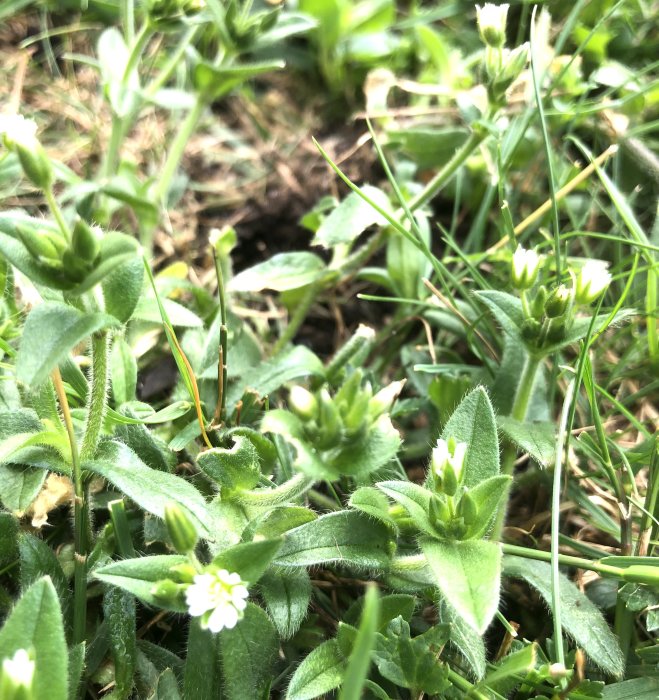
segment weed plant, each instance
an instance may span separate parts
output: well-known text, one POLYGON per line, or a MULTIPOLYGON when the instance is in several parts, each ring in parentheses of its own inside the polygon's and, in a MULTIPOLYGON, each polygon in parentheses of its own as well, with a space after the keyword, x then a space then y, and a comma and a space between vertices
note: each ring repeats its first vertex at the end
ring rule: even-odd
POLYGON ((1 119, 0 290, 0 699, 152 698, 175 700, 488 698, 656 698, 659 616, 658 518, 659 256, 657 126, 656 6, 604 0, 547 6, 345 0, 224 0, 128 0, 55 3, 11 0, 0 11, 9 28, 26 22, 37 58, 22 64, 30 77, 62 70, 72 85, 91 69, 104 105, 86 138, 93 157, 80 164, 56 158, 77 135, 20 99, 25 72, 17 68, 1 119), (232 227, 200 231, 210 269, 171 260, 156 263, 157 240, 176 239, 176 210, 196 177, 183 158, 191 139, 217 121, 230 92, 257 103, 257 83, 279 70, 317 75, 333 107, 353 108, 363 83, 365 134, 382 170, 376 183, 353 182, 320 142, 316 144, 344 195, 323 198, 302 219, 314 251, 290 249, 234 273, 232 261, 240 237, 232 227), (342 305, 379 319, 350 329, 333 348, 324 347, 320 309, 342 305), (138 378, 160 371, 167 356, 175 360, 176 380, 149 402, 138 378), (136 157, 129 141, 148 119, 159 119, 163 142, 136 157), (312 347, 296 342, 305 328, 312 347))

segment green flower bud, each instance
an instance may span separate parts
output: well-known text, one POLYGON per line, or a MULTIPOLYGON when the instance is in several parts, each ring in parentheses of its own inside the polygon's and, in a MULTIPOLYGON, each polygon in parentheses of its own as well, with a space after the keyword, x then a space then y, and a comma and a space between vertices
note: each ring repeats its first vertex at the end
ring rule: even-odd
POLYGON ((77 283, 85 279, 89 271, 89 265, 69 249, 65 251, 62 257, 62 262, 66 275, 69 280, 77 283))
POLYGON ((531 303, 530 311, 533 318, 539 321, 543 318, 545 304, 547 300, 548 292, 545 286, 541 285, 538 289, 534 298, 531 303))
POLYGON ((18 649, 12 657, 5 658, 2 662, 2 668, 0 672, 0 697, 3 700, 30 700, 34 697, 33 688, 35 666, 35 662, 26 649, 18 649))
POLYGON ((564 315, 568 310, 572 300, 573 294, 572 290, 565 285, 562 284, 551 292, 544 306, 544 311, 548 318, 557 318, 564 315))
POLYGON ((465 491, 460 500, 458 507, 458 513, 462 518, 467 526, 471 525, 477 522, 478 518, 478 508, 474 500, 467 490, 465 491))
POLYGON ((434 527, 440 525, 445 525, 450 519, 450 513, 446 500, 433 493, 430 499, 429 504, 429 518, 434 527))
POLYGON ((182 508, 175 503, 171 502, 165 506, 165 522, 167 527, 168 533, 177 552, 181 554, 186 554, 192 551, 195 547, 198 540, 198 534, 196 528, 182 508))
POLYGON ((541 326, 540 322, 533 318, 525 319, 521 329, 521 334, 524 340, 531 342, 538 338, 541 330, 541 326))
POLYGON ((343 425, 348 436, 352 437, 360 433, 362 429, 366 427, 369 416, 369 404, 372 399, 370 384, 368 387, 358 395, 352 405, 343 417, 343 425))
POLYGON ((52 164, 40 142, 35 140, 34 143, 28 146, 21 144, 17 144, 15 148, 20 163, 26 176, 34 185, 42 190, 47 190, 52 186, 53 178, 52 164))
POLYGON ((71 247, 72 252, 86 262, 92 264, 96 261, 100 252, 100 241, 102 233, 98 227, 92 227, 83 219, 78 217, 75 223, 72 234, 71 247))
POLYGON ((524 68, 528 60, 529 48, 528 42, 511 51, 503 49, 501 56, 501 68, 493 79, 491 88, 496 100, 501 99, 505 94, 508 89, 519 76, 524 68))
POLYGON ((518 246, 512 258, 511 271, 511 280, 513 285, 516 289, 523 290, 529 289, 534 285, 539 273, 540 265, 540 258, 536 251, 532 249, 528 250, 518 246))
POLYGON ((505 43, 506 35, 507 13, 509 8, 509 4, 496 5, 491 3, 487 3, 482 7, 476 5, 478 30, 482 40, 489 47, 501 48, 505 43))
POLYGON ((171 603, 181 596, 182 593, 186 586, 181 584, 178 584, 171 580, 165 579, 155 583, 150 590, 150 594, 164 602, 171 603))
POLYGON ((362 391, 363 373, 361 369, 357 369, 352 373, 337 392, 335 396, 336 405, 343 411, 348 412, 359 394, 362 391))
POLYGON ((61 250, 54 242, 55 235, 44 229, 36 231, 30 227, 19 224, 15 227, 21 241, 35 259, 43 258, 47 260, 56 261, 60 262, 60 256, 61 250))
POLYGON ((319 394, 320 411, 319 420, 319 435, 317 445, 320 449, 327 449, 336 445, 341 436, 342 424, 338 408, 330 396, 327 390, 323 388, 319 394))
POLYGON ((183 563, 170 567, 169 571, 172 573, 173 578, 184 584, 191 583, 198 572, 192 564, 188 563, 183 563))
POLYGON ((297 416, 306 421, 314 419, 318 413, 318 402, 313 394, 302 386, 293 386, 289 393, 289 399, 288 403, 290 408, 297 416))

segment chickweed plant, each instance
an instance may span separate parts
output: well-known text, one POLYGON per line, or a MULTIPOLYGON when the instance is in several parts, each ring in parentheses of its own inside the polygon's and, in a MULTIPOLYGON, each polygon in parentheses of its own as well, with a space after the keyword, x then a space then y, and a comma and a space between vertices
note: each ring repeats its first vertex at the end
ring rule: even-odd
POLYGON ((657 157, 659 96, 650 5, 608 1, 542 9, 527 5, 331 0, 159 0, 70 3, 67 25, 57 27, 57 3, 13 2, 1 11, 6 22, 30 26, 45 54, 24 67, 46 81, 48 63, 74 84, 79 71, 92 69, 103 104, 89 139, 95 155, 83 164, 66 162, 66 137, 22 91, 20 74, 0 116, 0 291, 0 700, 148 699, 230 700, 338 698, 342 700, 659 698, 658 442, 655 434, 659 405, 657 157), (156 242, 176 238, 176 209, 196 175, 184 156, 190 140, 222 120, 227 99, 258 102, 258 84, 284 69, 294 82, 301 57, 340 95, 354 65, 389 75, 376 99, 366 91, 365 137, 380 163, 376 184, 356 184, 318 141, 317 146, 343 196, 325 198, 302 218, 316 251, 287 249, 263 261, 255 252, 237 275, 232 269, 241 228, 199 230, 208 265, 163 259, 156 242), (136 156, 132 136, 156 117, 164 135, 159 148, 136 156), (364 316, 327 348, 327 309, 364 316), (140 383, 173 357, 177 376, 149 398, 140 383))

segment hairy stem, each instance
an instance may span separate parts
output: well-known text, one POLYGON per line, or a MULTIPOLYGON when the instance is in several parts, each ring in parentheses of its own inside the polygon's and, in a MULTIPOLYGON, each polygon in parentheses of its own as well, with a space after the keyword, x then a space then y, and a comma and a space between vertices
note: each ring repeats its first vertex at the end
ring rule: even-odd
POLYGON ((89 521, 88 507, 83 480, 79 454, 67 397, 59 370, 57 367, 52 374, 53 382, 60 406, 65 427, 70 445, 74 491, 74 598, 73 643, 77 644, 85 640, 86 622, 87 588, 87 525, 89 521))

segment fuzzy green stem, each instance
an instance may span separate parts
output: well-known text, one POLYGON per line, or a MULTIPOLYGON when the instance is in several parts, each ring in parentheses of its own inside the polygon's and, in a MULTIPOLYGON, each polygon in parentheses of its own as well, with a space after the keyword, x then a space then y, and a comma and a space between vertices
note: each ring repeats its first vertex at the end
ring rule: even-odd
POLYGON ((92 336, 92 385, 87 408, 87 418, 81 451, 81 457, 83 462, 94 457, 102 427, 106 409, 106 401, 108 385, 108 370, 109 338, 106 331, 92 336))
POLYGON ((316 299, 319 292, 323 286, 323 280, 319 280, 310 284, 303 297, 299 302, 284 331, 273 347, 272 351, 272 355, 276 355, 292 340, 304 321, 310 308, 316 299))
POLYGON ((465 693, 465 697, 471 700, 488 700, 488 696, 478 691, 474 685, 449 667, 448 670, 448 678, 454 686, 465 693))
POLYGON ((44 195, 49 208, 62 234, 67 241, 71 241, 71 232, 65 220, 62 212, 55 198, 52 187, 51 185, 44 190, 44 195))
POLYGON ((423 206, 433 199, 457 171, 487 137, 487 132, 479 130, 471 133, 465 142, 453 156, 444 166, 427 184, 422 191, 410 200, 408 204, 409 209, 413 211, 423 206))
POLYGON ((554 469, 552 492, 551 537, 551 598, 554 633, 554 645, 556 662, 565 666, 560 598, 559 542, 560 528, 561 484, 562 473, 563 453, 565 445, 565 436, 575 383, 573 379, 569 385, 564 399, 560 422, 554 469))
POLYGON ((53 383, 59 402, 70 446, 74 489, 74 599, 73 644, 84 642, 86 635, 87 577, 87 524, 89 520, 87 499, 86 499, 79 454, 67 397, 59 370, 57 367, 52 373, 53 383))

